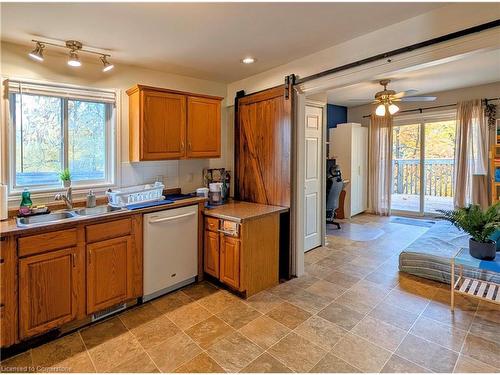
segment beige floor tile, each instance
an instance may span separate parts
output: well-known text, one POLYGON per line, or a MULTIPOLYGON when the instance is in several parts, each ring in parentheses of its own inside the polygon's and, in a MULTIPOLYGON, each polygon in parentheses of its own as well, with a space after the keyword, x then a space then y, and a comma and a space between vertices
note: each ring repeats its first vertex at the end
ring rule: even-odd
POLYGON ((318 316, 313 316, 297 327, 294 331, 296 333, 322 348, 326 350, 331 350, 333 347, 347 332, 346 330, 318 316))
POLYGON ((398 284, 399 280, 399 278, 396 272, 385 273, 377 269, 365 277, 365 279, 374 283, 387 287, 394 287, 398 284))
POLYGON ((339 271, 347 274, 356 276, 360 278, 363 278, 367 276, 371 273, 377 268, 375 267, 365 266, 361 266, 348 263, 346 263, 341 265, 334 268, 337 271, 339 271))
POLYGON ((313 373, 357 373, 361 372, 360 370, 351 365, 334 355, 329 353, 308 372, 313 373))
POLYGON ((454 371, 454 373, 499 373, 500 370, 486 364, 464 355, 460 355, 456 364, 454 371))
POLYGON ((290 329, 270 318, 264 315, 254 320, 240 329, 239 332, 264 349, 266 349, 273 345, 289 333, 290 329))
POLYGON ((149 322, 163 314, 155 308, 152 303, 148 303, 143 305, 133 308, 119 315, 120 319, 129 330, 137 327, 141 325, 149 322))
POLYGON ((391 357, 391 352, 388 351, 357 336, 350 334, 346 334, 335 346, 332 350, 331 353, 364 372, 378 372, 382 369, 386 362, 391 357))
POLYGON ((167 316, 163 315, 153 320, 146 324, 143 324, 131 330, 132 334, 135 336, 142 346, 146 349, 153 347, 170 338, 181 332, 180 328, 178 328, 167 316))
POLYGON ((185 334, 181 333, 152 348, 147 351, 153 361, 162 372, 171 372, 180 366, 186 363, 202 352, 198 345, 185 334))
POLYGON ((144 352, 144 350, 135 337, 129 332, 106 341, 96 346, 89 350, 90 356, 98 372, 106 372, 117 366, 144 352))
POLYGON ((365 316, 349 308, 339 304, 335 302, 333 302, 317 314, 319 316, 347 330, 351 329, 365 316))
POLYGON ((309 292, 317 295, 326 299, 332 300, 338 297, 347 290, 341 287, 340 287, 333 283, 323 280, 319 280, 314 283, 305 290, 309 292))
POLYGON ((418 317, 418 314, 412 313, 408 311, 403 310, 393 305, 388 304, 384 302, 382 302, 374 308, 368 315, 372 317, 393 325, 397 327, 406 331, 409 330, 418 317))
POLYGON ((184 330, 189 328, 198 323, 206 319, 213 314, 207 310, 202 306, 196 302, 192 302, 184 305, 166 314, 167 317, 180 328, 184 330))
POLYGON ((267 313, 266 315, 289 328, 293 329, 310 317, 311 315, 310 313, 298 307, 285 302, 275 308, 267 313))
POLYGON ((475 312, 473 311, 465 311, 457 308, 452 312, 449 304, 444 304, 437 302, 431 301, 422 314, 424 316, 433 319, 442 323, 447 324, 460 329, 467 331, 470 327, 473 321, 475 312))
POLYGON ((127 329, 119 318, 115 317, 100 323, 91 326, 80 331, 81 337, 82 337, 86 347, 89 350, 108 341, 112 340, 128 333, 127 329))
POLYGON ((0 363, 0 372, 29 372, 29 367, 33 366, 32 356, 31 349, 25 352, 6 359, 2 359, 0 363))
POLYGON ((32 349, 33 366, 49 367, 56 366, 61 362, 78 354, 87 351, 79 333, 77 332, 70 335, 62 337, 36 348, 32 349))
POLYGON ((238 372, 249 364, 261 354, 263 353, 263 349, 251 342, 241 334, 236 332, 218 341, 209 348, 208 347, 207 352, 226 372, 238 372))
POLYGON ((207 297, 218 292, 220 289, 208 282, 204 281, 204 282, 193 284, 182 290, 186 295, 195 300, 207 297))
POLYGON ((158 373, 160 372, 147 353, 141 353, 135 356, 115 367, 111 369, 110 373, 158 373))
POLYGON ((263 291, 259 293, 248 298, 246 302, 252 307, 258 311, 264 314, 270 311, 285 301, 275 295, 266 291, 263 291))
POLYGON ((463 343, 467 334, 467 332, 425 317, 420 317, 416 322, 410 331, 413 335, 423 338, 457 352, 460 352, 463 343))
POLYGON ((319 280, 319 279, 311 275, 305 274, 299 277, 293 278, 285 283, 286 284, 303 289, 306 289, 319 280))
POLYGON ((410 334, 408 334, 395 353, 396 354, 410 361, 435 372, 443 372, 448 373, 453 372, 454 367, 458 357, 457 353, 433 343, 410 334))
POLYGON ((186 330, 186 333, 200 346, 205 349, 212 345, 213 343, 234 332, 234 329, 220 319, 215 316, 213 316, 201 322, 186 330))
POLYGON ((309 292, 303 289, 298 289, 285 298, 289 302, 294 305, 312 314, 316 313, 328 305, 332 300, 331 298, 326 298, 309 292))
POLYGON ((395 351, 406 335, 407 332, 383 321, 367 316, 351 330, 351 332, 360 336, 371 342, 380 346, 390 351, 395 351))
POLYGON ((426 369, 399 356, 394 354, 390 358, 381 371, 381 373, 430 373, 431 371, 426 369))
POLYGON ((269 353, 295 372, 307 372, 313 368, 326 354, 327 352, 304 338, 292 332, 268 350, 269 353))
POLYGON ((500 370, 500 344, 494 341, 490 341, 486 339, 470 334, 468 334, 462 352, 462 354, 466 355, 496 368, 500 370))
POLYGON ((176 369, 174 372, 179 373, 225 373, 224 369, 207 354, 204 352, 199 354, 195 357, 176 369))
POLYGON ((198 300, 198 303, 211 313, 216 314, 228 308, 236 305, 240 301, 238 297, 236 297, 228 292, 224 291, 219 291, 206 297, 204 297, 198 300))
POLYGON ((242 302, 239 302, 233 306, 232 306, 217 314, 217 316, 228 324, 235 329, 239 329, 252 321, 262 315, 262 314, 248 305, 242 302))
MULTIPOLYGON (((455 294, 455 307, 463 311, 467 311, 474 312, 476 311, 480 300, 474 298, 459 294, 455 294)), ((438 302, 449 307, 451 298, 451 292, 449 288, 439 288, 435 294, 432 298, 433 301, 438 302)))
POLYGON ((166 295, 156 299, 151 302, 156 309, 162 313, 168 313, 173 311, 183 306, 192 302, 193 300, 187 295, 182 291, 178 291, 166 295))
POLYGON ((245 373, 288 373, 292 372, 291 370, 271 355, 267 353, 264 353, 261 355, 240 371, 240 372, 245 373))
POLYGON ((417 314, 421 314, 429 304, 430 300, 417 295, 416 295, 398 290, 392 290, 387 296, 384 301, 385 302, 392 305, 404 310, 417 314))
POLYGON ((87 351, 77 354, 60 362, 56 365, 43 370, 55 372, 80 373, 95 373, 96 370, 93 364, 87 351))
POLYGON ((478 308, 470 329, 471 333, 477 336, 482 337, 491 341, 494 341, 500 344, 500 305, 486 304, 482 303, 478 308))
POLYGON ((305 267, 305 273, 309 275, 313 276, 319 279, 324 279, 325 276, 331 271, 330 268, 324 267, 317 264, 307 264, 306 262, 305 267))
POLYGON ((331 270, 324 275, 323 279, 327 281, 331 282, 343 288, 348 289, 361 280, 361 277, 356 276, 344 273, 337 270, 331 270))

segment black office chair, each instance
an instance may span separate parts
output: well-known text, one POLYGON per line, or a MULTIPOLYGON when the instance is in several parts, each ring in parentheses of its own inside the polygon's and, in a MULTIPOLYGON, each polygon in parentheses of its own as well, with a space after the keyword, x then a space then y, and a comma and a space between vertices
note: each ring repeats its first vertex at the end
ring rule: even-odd
POLYGON ((335 225, 339 229, 341 229, 340 223, 334 221, 336 214, 336 210, 339 206, 339 197, 344 185, 344 183, 340 175, 335 176, 331 175, 327 177, 327 192, 328 190, 326 206, 327 213, 327 217, 326 222, 335 225))

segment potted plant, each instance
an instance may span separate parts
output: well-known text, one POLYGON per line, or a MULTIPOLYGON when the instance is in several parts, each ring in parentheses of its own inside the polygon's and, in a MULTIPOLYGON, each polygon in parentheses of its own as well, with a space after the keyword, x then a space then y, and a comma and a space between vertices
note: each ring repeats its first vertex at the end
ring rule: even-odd
POLYGON ((483 211, 478 205, 471 205, 465 208, 459 208, 451 211, 443 210, 438 210, 444 215, 441 217, 450 222, 458 228, 471 235, 469 242, 469 249, 471 256, 478 259, 485 260, 494 260, 496 253, 496 242, 489 238, 500 226, 500 201, 483 211))
POLYGON ((60 179, 63 183, 63 185, 66 189, 67 188, 71 186, 71 175, 69 169, 65 168, 59 175, 60 179))

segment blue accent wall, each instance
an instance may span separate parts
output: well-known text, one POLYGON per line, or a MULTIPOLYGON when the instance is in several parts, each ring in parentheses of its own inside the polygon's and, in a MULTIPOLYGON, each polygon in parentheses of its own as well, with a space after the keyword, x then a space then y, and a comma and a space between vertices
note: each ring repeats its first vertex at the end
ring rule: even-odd
POLYGON ((327 127, 330 128, 335 128, 338 124, 347 122, 347 107, 329 104, 327 104, 327 127))

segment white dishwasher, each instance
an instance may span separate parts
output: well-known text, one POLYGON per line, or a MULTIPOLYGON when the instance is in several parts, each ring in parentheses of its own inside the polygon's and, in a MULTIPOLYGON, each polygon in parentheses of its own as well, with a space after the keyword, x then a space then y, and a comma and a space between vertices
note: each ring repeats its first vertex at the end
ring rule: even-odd
POLYGON ((198 205, 169 209, 144 215, 143 226, 144 262, 143 301, 147 301, 173 290, 186 285, 194 281, 198 270, 198 205))

